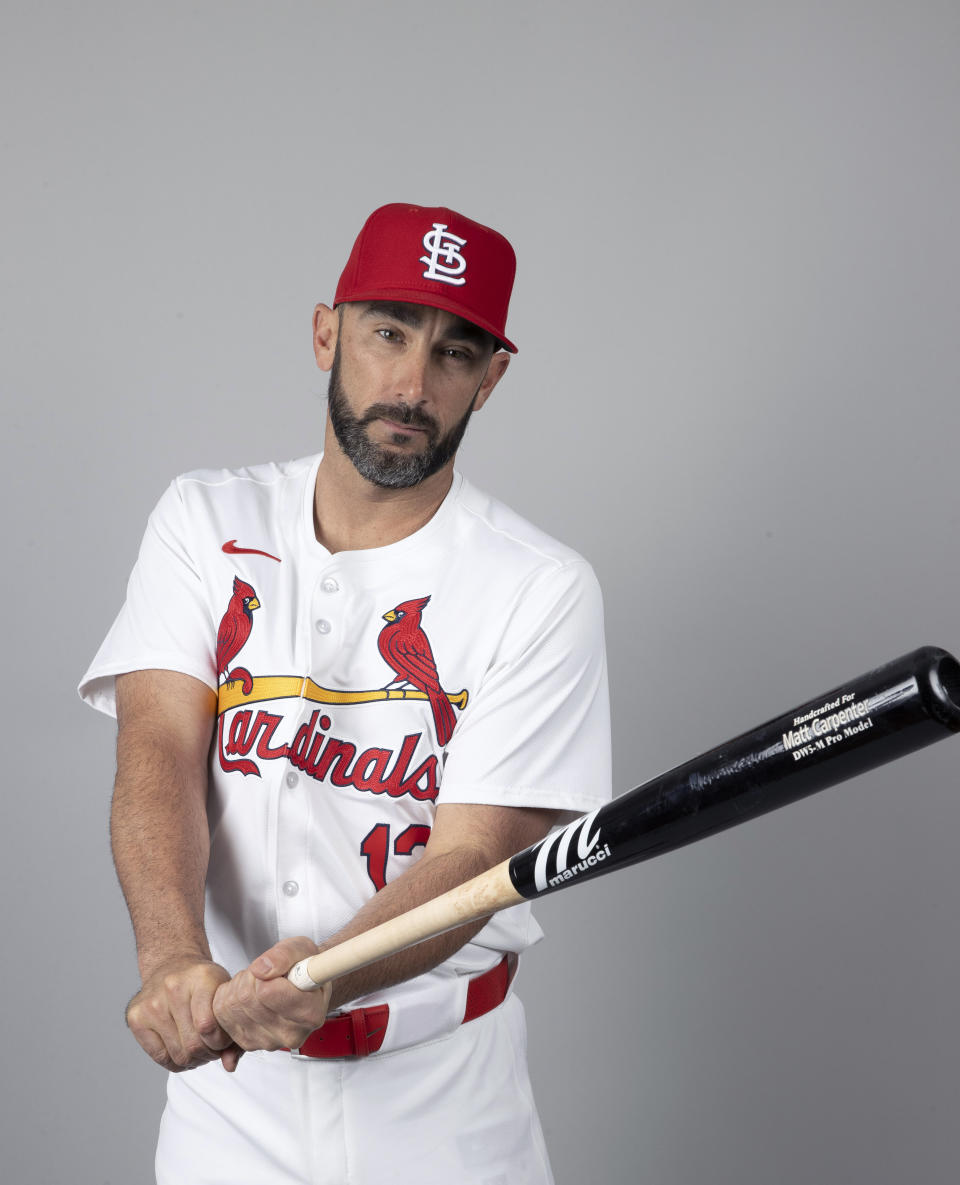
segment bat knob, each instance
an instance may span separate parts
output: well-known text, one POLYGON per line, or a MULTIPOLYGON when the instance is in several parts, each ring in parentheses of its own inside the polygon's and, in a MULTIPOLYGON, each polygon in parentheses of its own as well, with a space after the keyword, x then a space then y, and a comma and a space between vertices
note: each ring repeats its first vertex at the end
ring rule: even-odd
POLYGON ((288 980, 301 991, 313 991, 323 986, 311 977, 308 970, 309 958, 300 961, 291 968, 287 975, 288 980))

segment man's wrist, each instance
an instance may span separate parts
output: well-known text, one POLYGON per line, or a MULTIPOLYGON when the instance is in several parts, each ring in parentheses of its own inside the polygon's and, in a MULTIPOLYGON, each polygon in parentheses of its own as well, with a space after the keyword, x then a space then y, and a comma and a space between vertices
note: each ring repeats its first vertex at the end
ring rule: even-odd
POLYGON ((152 949, 138 952, 138 965, 143 983, 166 968, 180 968, 213 962, 209 948, 204 942, 203 944, 169 947, 158 950, 152 949))

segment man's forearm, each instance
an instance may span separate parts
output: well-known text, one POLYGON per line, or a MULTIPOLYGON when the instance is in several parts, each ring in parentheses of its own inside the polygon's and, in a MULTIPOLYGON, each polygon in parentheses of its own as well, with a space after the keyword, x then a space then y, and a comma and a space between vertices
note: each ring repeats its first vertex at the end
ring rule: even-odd
MULTIPOLYGON (((558 812, 546 809, 456 805, 439 807, 432 837, 420 861, 378 892, 339 933, 322 945, 324 950, 437 896, 483 872, 546 834, 558 817, 558 812)), ((484 919, 456 929, 391 956, 334 982, 332 1007, 424 973, 451 956, 484 926, 484 919)))
POLYGON ((232 1069, 239 1055, 214 1015, 213 1001, 217 988, 229 979, 229 972, 212 962, 203 923, 205 879, 209 854, 209 837, 206 810, 208 758, 216 707, 215 691, 192 677, 160 668, 131 672, 117 677, 118 764, 111 818, 111 840, 116 867, 134 927, 142 985, 128 1005, 125 1018, 134 1037, 156 1063, 176 1073, 220 1058, 232 1069))
MULTIPOLYGON (((431 859, 425 856, 399 878, 389 883, 364 905, 345 927, 320 947, 325 950, 437 896, 491 867, 489 859, 475 849, 449 851, 431 859)), ((338 1008, 352 1000, 422 974, 446 960, 479 931, 486 922, 481 920, 458 928, 372 964, 335 981, 330 1008, 338 1008)))
POLYGON ((114 861, 135 931, 141 974, 145 980, 158 965, 174 957, 189 955, 210 958, 203 922, 205 881, 209 851, 209 838, 205 807, 207 771, 193 762, 184 761, 149 727, 122 728, 118 742, 118 768, 111 815, 111 839, 114 861))

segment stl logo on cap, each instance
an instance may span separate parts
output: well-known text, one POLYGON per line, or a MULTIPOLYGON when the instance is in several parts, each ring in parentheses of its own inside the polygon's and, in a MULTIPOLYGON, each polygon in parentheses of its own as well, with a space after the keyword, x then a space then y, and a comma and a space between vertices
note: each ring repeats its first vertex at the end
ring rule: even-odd
POLYGON ((432 230, 425 234, 422 241, 423 247, 431 254, 420 257, 420 262, 427 264, 427 269, 423 274, 424 278, 436 280, 455 285, 463 285, 466 281, 462 274, 466 270, 467 262, 458 249, 465 245, 467 240, 448 231, 445 223, 434 222, 432 230), (445 262, 440 262, 441 256, 445 262))

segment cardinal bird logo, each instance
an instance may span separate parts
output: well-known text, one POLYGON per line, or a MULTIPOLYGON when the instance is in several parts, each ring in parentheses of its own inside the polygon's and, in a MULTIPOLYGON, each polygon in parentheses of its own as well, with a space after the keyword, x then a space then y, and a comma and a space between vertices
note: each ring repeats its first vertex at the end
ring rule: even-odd
POLYGON ((237 667, 230 671, 230 664, 248 640, 253 624, 252 611, 260 608, 260 603, 252 586, 235 576, 233 584, 233 593, 219 626, 217 638, 216 653, 217 673, 224 676, 226 680, 241 679, 244 693, 249 695, 253 684, 252 676, 244 667, 237 667))
POLYGON ((421 613, 430 600, 428 596, 403 602, 382 616, 386 623, 378 636, 378 650, 385 661, 397 674, 386 686, 408 684, 425 694, 431 706, 438 742, 444 747, 450 739, 456 723, 456 718, 450 702, 440 683, 436 665, 429 641, 421 625, 421 613))

